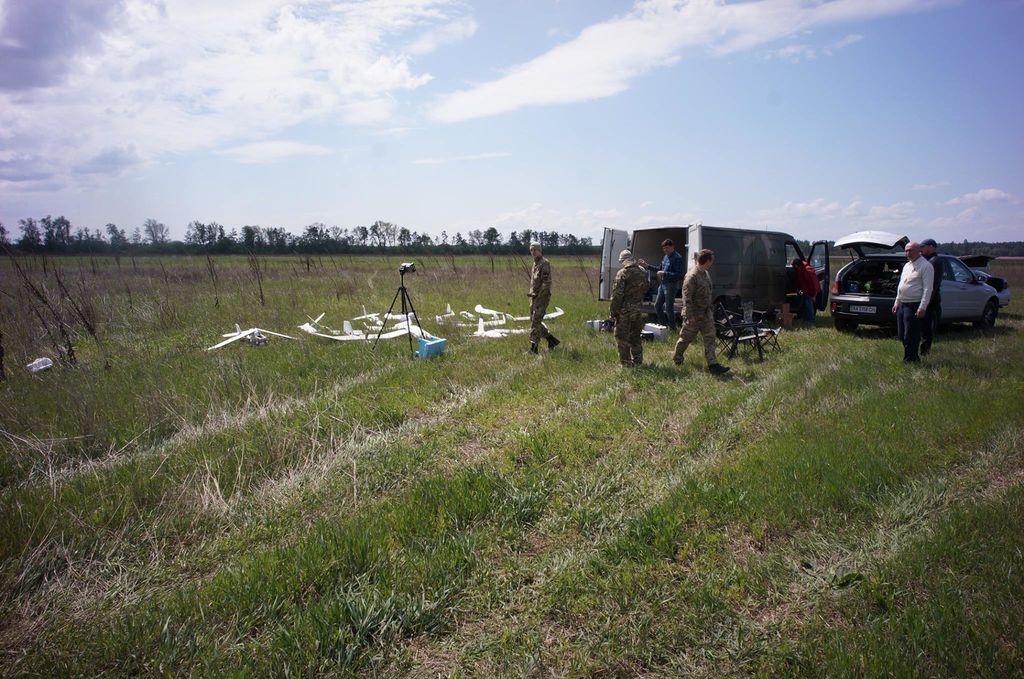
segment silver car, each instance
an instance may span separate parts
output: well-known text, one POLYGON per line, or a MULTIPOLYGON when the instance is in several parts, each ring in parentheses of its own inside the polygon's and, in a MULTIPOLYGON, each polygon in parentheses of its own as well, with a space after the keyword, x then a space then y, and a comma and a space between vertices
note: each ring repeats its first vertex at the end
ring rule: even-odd
MULTIPOLYGON (((901 250, 908 241, 907 237, 883 232, 872 231, 852 234, 837 241, 836 246, 851 251, 853 260, 838 271, 832 290, 831 309, 835 327, 840 330, 854 330, 859 324, 878 325, 895 325, 895 319, 892 310, 901 269, 907 260, 901 250)), ((979 327, 992 327, 995 323, 1000 305, 997 291, 956 257, 940 254, 932 260, 933 266, 942 266, 941 301, 940 323, 971 321, 979 327)))

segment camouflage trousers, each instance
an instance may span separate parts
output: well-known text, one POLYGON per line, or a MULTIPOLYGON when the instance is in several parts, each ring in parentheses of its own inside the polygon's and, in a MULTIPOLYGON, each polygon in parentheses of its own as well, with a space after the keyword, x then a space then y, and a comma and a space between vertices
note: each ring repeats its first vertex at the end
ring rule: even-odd
POLYGON ((645 315, 641 312, 624 312, 619 314, 615 324, 614 333, 617 344, 620 362, 624 366, 637 366, 643 363, 643 351, 641 339, 641 332, 645 324, 645 315))
POLYGON ((549 332, 546 326, 543 322, 543 318, 550 300, 550 296, 532 298, 530 314, 531 320, 531 325, 529 337, 531 343, 537 343, 542 339, 548 336, 549 332))
POLYGON ((673 361, 680 364, 683 360, 684 352, 699 333, 703 335, 705 359, 708 365, 717 364, 716 351, 716 335, 712 311, 709 309, 706 313, 697 317, 696 327, 692 327, 688 324, 689 318, 685 319, 681 327, 673 356, 673 361))

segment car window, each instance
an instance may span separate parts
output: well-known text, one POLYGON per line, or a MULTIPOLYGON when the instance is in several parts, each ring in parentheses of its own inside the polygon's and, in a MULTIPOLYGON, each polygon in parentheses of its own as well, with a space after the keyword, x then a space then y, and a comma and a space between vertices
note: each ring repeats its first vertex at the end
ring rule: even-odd
POLYGON ((968 283, 973 282, 974 277, 971 271, 961 262, 954 260, 947 260, 950 267, 952 267, 952 272, 954 280, 961 283, 968 283))
POLYGON ((942 276, 943 280, 954 280, 953 272, 950 265, 949 260, 945 259, 941 259, 940 264, 942 267, 942 276))
POLYGON ((825 267, 826 263, 826 259, 827 255, 824 248, 820 248, 814 255, 810 262, 811 266, 816 269, 821 269, 825 267))

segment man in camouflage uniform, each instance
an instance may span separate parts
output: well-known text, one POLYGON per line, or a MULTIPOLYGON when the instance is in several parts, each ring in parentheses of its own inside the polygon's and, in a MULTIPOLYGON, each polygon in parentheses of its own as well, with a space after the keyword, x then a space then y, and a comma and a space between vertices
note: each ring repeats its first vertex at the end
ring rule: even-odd
POLYGON ((540 243, 533 241, 530 245, 530 252, 534 260, 531 279, 531 288, 528 295, 531 299, 531 306, 530 315, 531 319, 530 340, 530 353, 538 354, 538 343, 544 337, 547 341, 550 350, 561 342, 551 334, 542 320, 551 297, 551 267, 549 261, 542 256, 540 243))
POLYGON ((614 334, 616 339, 621 364, 626 367, 639 366, 643 363, 641 336, 645 321, 645 316, 640 307, 643 298, 649 288, 649 280, 645 268, 641 266, 628 250, 624 250, 619 254, 620 269, 616 275, 611 298, 610 315, 615 324, 614 334))
POLYGON ((729 368, 718 363, 716 356, 716 337, 712 306, 712 282, 708 271, 714 263, 714 254, 711 250, 705 249, 698 254, 696 263, 685 276, 683 285, 684 319, 674 351, 673 360, 676 365, 682 365, 685 350, 699 333, 703 335, 705 356, 710 372, 717 375, 727 373, 729 368))

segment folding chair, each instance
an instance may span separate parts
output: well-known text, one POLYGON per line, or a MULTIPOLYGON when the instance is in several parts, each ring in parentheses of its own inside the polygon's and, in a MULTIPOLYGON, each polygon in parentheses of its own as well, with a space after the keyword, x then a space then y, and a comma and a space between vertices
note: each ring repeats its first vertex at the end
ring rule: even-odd
POLYGON ((727 310, 722 304, 717 304, 715 313, 716 333, 720 346, 726 351, 727 358, 732 358, 741 347, 748 351, 757 351, 759 360, 763 360, 764 356, 766 336, 768 335, 758 322, 744 322, 739 315, 727 310))

